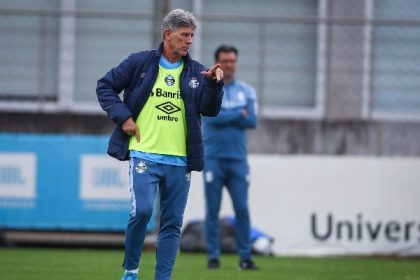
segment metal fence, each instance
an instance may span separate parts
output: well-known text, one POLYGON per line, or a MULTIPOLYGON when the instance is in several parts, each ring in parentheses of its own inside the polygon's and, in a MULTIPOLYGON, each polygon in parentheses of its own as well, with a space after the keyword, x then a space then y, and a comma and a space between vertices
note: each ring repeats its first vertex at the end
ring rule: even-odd
MULTIPOLYGON (((192 50, 192 56, 207 65, 213 64, 213 53, 216 47, 223 43, 232 44, 239 47, 238 78, 247 82, 256 88, 263 118, 349 119, 383 119, 420 121, 420 48, 420 2, 413 0, 337 0, 227 1, 180 0, 166 1, 167 9, 179 7, 192 11, 196 14, 199 24, 192 50)), ((0 111, 64 111, 94 113, 100 112, 95 93, 96 80, 131 53, 140 50, 154 48, 154 33, 161 16, 152 0, 134 1, 67 0, 57 1, 0 1, 0 111)))

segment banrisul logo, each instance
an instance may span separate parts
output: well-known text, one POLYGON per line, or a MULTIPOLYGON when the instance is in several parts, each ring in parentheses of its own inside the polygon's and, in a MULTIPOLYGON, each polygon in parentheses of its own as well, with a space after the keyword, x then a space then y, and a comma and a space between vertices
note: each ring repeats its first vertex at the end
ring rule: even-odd
POLYGON ((168 91, 166 91, 160 88, 156 88, 156 92, 151 91, 150 94, 150 96, 170 98, 173 99, 181 99, 182 97, 179 91, 174 92, 168 91))
POLYGON ((167 114, 172 114, 181 110, 180 108, 169 101, 166 102, 158 105, 157 104, 156 108, 163 112, 167 114))
POLYGON ((28 199, 35 198, 36 166, 36 158, 35 154, 29 153, 0 153, 0 197, 17 198, 21 198, 28 199))
POLYGON ((175 78, 171 75, 167 75, 164 80, 165 80, 165 83, 169 86, 170 86, 174 85, 175 81, 175 78))
POLYGON ((122 162, 116 162, 110 159, 109 157, 101 155, 81 155, 80 174, 81 174, 80 181, 80 198, 83 200, 125 200, 129 198, 128 190, 129 183, 127 174, 128 166, 122 162))

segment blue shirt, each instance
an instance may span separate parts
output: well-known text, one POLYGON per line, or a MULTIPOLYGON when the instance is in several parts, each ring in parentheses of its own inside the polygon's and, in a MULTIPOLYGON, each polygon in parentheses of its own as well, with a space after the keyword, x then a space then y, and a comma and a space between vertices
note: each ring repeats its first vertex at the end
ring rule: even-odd
POLYGON ((240 81, 234 80, 229 84, 225 84, 223 88, 224 94, 220 113, 215 118, 203 117, 203 127, 205 154, 205 158, 220 158, 242 160, 247 158, 247 139, 246 130, 250 128, 256 128, 258 117, 257 103, 255 91, 250 85, 240 81), (248 115, 245 117, 243 113, 243 109, 247 109, 248 115))

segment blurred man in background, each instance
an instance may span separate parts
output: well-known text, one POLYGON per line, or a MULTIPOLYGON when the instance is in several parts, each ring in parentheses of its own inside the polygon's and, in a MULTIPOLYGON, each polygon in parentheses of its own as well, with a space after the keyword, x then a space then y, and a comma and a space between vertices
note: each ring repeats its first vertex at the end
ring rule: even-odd
POLYGON ((102 107, 117 125, 109 141, 108 154, 120 160, 130 159, 130 187, 132 207, 125 237, 125 254, 123 266, 125 270, 121 280, 137 280, 139 263, 146 232, 146 228, 151 216, 158 186, 160 202, 160 226, 157 243, 155 280, 166 280, 170 279, 179 245, 180 234, 190 183, 190 171, 201 171, 204 164, 204 150, 200 124, 200 115, 213 116, 219 113, 222 97, 223 73, 219 65, 215 65, 208 70, 201 64, 191 59, 188 52, 196 26, 196 21, 193 15, 180 9, 175 9, 163 19, 162 28, 163 42, 157 50, 145 51, 133 54, 98 81, 97 94, 102 107), (124 89, 124 97, 122 102, 118 95, 124 89))
POLYGON ((206 208, 205 228, 208 256, 208 268, 215 269, 220 267, 219 257, 220 253, 220 240, 219 213, 223 187, 226 186, 232 200, 236 219, 236 237, 238 252, 240 257, 239 268, 245 270, 256 270, 257 268, 251 258, 250 218, 248 204, 249 169, 247 161, 247 129, 255 128, 257 124, 257 102, 254 89, 245 83, 235 79, 235 73, 238 54, 238 50, 232 46, 221 45, 215 52, 215 59, 224 72, 224 96, 221 110, 218 116, 214 118, 204 118, 204 126, 205 164, 204 173, 206 208))

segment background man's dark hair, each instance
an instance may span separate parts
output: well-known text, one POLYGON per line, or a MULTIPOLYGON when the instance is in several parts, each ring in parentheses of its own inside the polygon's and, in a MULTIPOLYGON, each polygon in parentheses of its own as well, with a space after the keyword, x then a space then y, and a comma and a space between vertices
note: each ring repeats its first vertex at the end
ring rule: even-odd
POLYGON ((220 45, 216 50, 214 55, 215 59, 215 61, 217 61, 221 52, 234 52, 237 57, 238 55, 238 51, 236 47, 229 45, 220 45))

